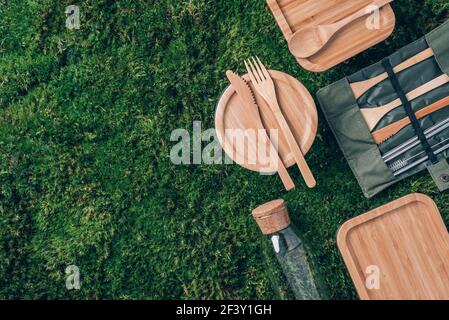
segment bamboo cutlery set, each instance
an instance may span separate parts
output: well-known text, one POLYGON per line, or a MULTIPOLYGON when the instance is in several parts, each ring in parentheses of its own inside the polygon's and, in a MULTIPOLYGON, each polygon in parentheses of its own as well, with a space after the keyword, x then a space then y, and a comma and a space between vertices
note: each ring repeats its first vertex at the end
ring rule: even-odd
POLYGON ((345 27, 346 27, 356 20, 361 18, 370 14, 375 10, 379 9, 384 6, 394 1, 392 0, 375 0, 369 7, 365 7, 359 10, 345 18, 333 23, 306 27, 295 32, 288 41, 289 49, 294 56, 300 58, 309 58, 320 51, 345 27))
MULTIPOLYGON (((316 107, 312 98, 305 88, 300 83, 273 81, 271 74, 257 57, 244 62, 249 75, 241 77, 231 71, 226 72, 232 88, 227 90, 220 101, 216 116, 216 126, 219 140, 222 146, 229 156, 237 163, 248 169, 265 173, 276 171, 279 175, 287 191, 295 186, 287 170, 293 163, 297 165, 308 187, 312 188, 316 186, 316 180, 306 161, 305 156, 313 143, 316 135, 317 125, 316 107), (265 130, 267 133, 257 139, 250 139, 246 145, 247 150, 237 150, 233 144, 232 137, 226 132, 235 129, 244 129, 265 130), (260 154, 261 144, 269 151, 270 155, 274 154, 273 161, 275 165, 264 166, 258 157, 254 159, 247 154, 260 154), (279 141, 270 141, 270 133, 274 130, 278 130, 279 141), (300 120, 288 115, 288 109, 299 113, 300 120), (290 96, 290 101, 279 103, 280 99, 284 99, 283 95, 290 96), (283 92, 282 87, 291 87, 287 92, 283 92), (292 106, 285 104, 293 102, 297 104, 292 106)), ((323 1, 308 8, 296 8, 304 11, 294 10, 291 16, 297 19, 304 19, 298 16, 299 12, 312 13, 317 10, 327 19, 325 23, 314 25, 308 25, 291 34, 288 41, 290 50, 299 58, 311 60, 329 47, 333 40, 337 40, 346 33, 345 28, 365 16, 371 14, 374 9, 383 7, 392 1, 383 0, 372 3, 365 1, 366 5, 352 12, 355 7, 350 1, 346 1, 343 5, 337 4, 333 1, 323 1), (327 23, 329 18, 334 19, 333 23, 327 23), (328 16, 333 12, 337 14, 332 17, 328 16)), ((288 23, 277 1, 267 1, 279 23, 288 23)), ((378 39, 379 33, 375 32, 376 36, 368 41, 369 47, 387 36, 384 32, 380 34, 382 38, 378 39)), ((362 43, 352 50, 352 56, 364 49, 366 44, 362 43)), ((338 64, 340 57, 335 57, 325 63, 338 64)), ((296 1, 300 4, 310 5, 311 1, 296 1)), ((357 23, 357 29, 362 27, 357 23)))
MULTIPOLYGON (((366 197, 371 198, 392 185, 427 168, 440 192, 449 189, 449 102, 449 21, 427 35, 379 62, 322 89, 316 95, 324 115, 343 153, 366 197)), ((221 145, 231 159, 244 168, 264 174, 278 172, 286 191, 296 187, 287 169, 297 165, 307 186, 312 189, 317 185, 316 180, 305 158, 317 135, 318 117, 314 99, 301 82, 282 72, 267 69, 258 57, 244 62, 248 74, 240 76, 229 70, 226 75, 231 85, 225 90, 218 104, 215 117, 217 135, 221 145), (242 145, 235 145, 236 131, 244 137, 242 145), (245 130, 258 131, 258 135, 244 135, 245 130), (270 160, 268 164, 263 160, 268 151, 270 160)), ((431 299, 438 298, 449 299, 449 286, 439 286, 440 279, 433 269, 436 264, 449 273, 449 237, 435 204, 432 200, 422 195, 411 195, 349 221, 342 228, 338 237, 338 245, 361 299, 431 299), (364 286, 366 268, 378 264, 382 269, 380 273, 391 282, 375 293, 364 286), (415 276, 405 288, 403 279, 398 282, 394 275, 405 268, 415 271, 415 276), (391 243, 392 239, 401 244, 400 250, 408 254, 402 257, 391 243), (412 235, 424 240, 428 248, 424 248, 412 235), (388 258, 395 254, 400 255, 393 261, 388 258), (425 252, 432 252, 433 256, 427 257, 425 252), (412 264, 407 257, 413 257, 412 264)), ((314 72, 326 71, 389 37, 395 27, 395 16, 389 0, 266 0, 288 44, 289 50, 304 69, 314 72)), ((273 221, 272 239, 278 239, 283 233, 285 212, 276 208, 267 213, 264 204, 262 215, 255 209, 255 217, 259 225, 273 221)), ((306 285, 314 282, 310 275, 301 279, 306 285)))

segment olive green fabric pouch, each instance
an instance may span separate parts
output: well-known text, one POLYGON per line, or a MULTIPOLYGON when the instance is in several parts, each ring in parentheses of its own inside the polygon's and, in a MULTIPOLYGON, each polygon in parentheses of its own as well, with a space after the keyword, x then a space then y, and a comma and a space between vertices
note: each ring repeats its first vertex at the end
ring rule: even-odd
MULTIPOLYGON (((449 156, 449 127, 435 134, 434 128, 449 120, 449 106, 414 122, 416 126, 409 125, 384 143, 377 145, 361 113, 361 108, 374 108, 385 105, 401 97, 401 90, 404 95, 438 77, 449 74, 449 21, 424 37, 401 49, 385 59, 356 73, 320 90, 317 95, 319 103, 339 145, 366 197, 370 198, 392 185, 417 173, 428 169, 440 191, 449 190, 449 166, 446 160, 449 156), (390 72, 390 77, 373 87, 356 100, 351 83, 368 80, 387 72, 386 65, 393 68, 430 47, 433 51, 434 56, 396 74, 390 72), (419 141, 416 145, 392 159, 387 158, 391 152, 401 147, 412 139, 419 141), (417 138, 419 131, 422 139, 417 138)), ((381 120, 373 131, 383 128, 407 117, 413 118, 416 112, 449 96, 449 79, 447 83, 417 98, 408 102, 412 113, 408 113, 404 105, 390 112, 381 120)))

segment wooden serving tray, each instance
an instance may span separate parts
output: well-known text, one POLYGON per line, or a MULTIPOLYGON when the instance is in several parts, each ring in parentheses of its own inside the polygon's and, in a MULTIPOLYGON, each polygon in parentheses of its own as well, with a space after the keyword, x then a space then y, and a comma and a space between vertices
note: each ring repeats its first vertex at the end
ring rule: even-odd
MULTIPOLYGON (((277 71, 269 70, 275 84, 278 101, 283 114, 303 153, 307 154, 313 144, 316 137, 318 125, 318 116, 316 106, 312 96, 301 82, 287 74, 277 71)), ((235 162, 245 168, 257 172, 268 173, 273 171, 260 163, 249 160, 247 154, 257 154, 257 140, 246 139, 244 154, 238 154, 237 147, 230 142, 233 137, 229 134, 229 130, 243 130, 252 129, 257 131, 257 126, 245 110, 245 106, 241 105, 236 92, 233 87, 229 86, 221 97, 216 110, 215 119, 215 126, 219 142, 226 154, 235 162)), ((255 96, 265 129, 278 129, 278 152, 286 168, 293 166, 296 162, 290 150, 286 139, 283 135, 274 115, 265 100, 257 94, 251 83, 249 75, 242 76, 249 84, 255 96)))
MULTIPOLYGON (((307 59, 297 59, 298 63, 305 69, 314 72, 323 72, 362 52, 389 37, 393 31, 395 26, 395 15, 391 5, 386 5, 380 11, 380 28, 371 30, 366 27, 366 17, 357 20, 340 31, 335 36, 328 44, 325 48, 315 55, 307 59)), ((266 0, 284 36, 288 41, 293 34, 297 31, 304 28, 317 25, 334 23, 369 5, 373 0, 266 0)))
POLYGON ((449 300, 449 235, 437 207, 431 198, 420 194, 412 194, 349 221, 343 225, 338 234, 338 246, 360 297, 363 300, 449 300), (368 288, 366 282, 370 276, 373 266, 377 268, 380 276, 379 289, 368 288))

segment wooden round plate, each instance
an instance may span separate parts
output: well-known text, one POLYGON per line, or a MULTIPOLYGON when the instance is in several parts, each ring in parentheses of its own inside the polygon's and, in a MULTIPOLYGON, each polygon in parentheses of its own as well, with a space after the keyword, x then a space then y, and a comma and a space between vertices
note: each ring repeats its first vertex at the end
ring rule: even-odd
MULTIPOLYGON (((273 79, 280 107, 285 118, 303 153, 307 154, 314 142, 317 133, 318 121, 317 109, 312 96, 301 82, 287 74, 278 71, 270 70, 269 72, 273 79)), ((223 149, 230 158, 238 164, 245 168, 253 171, 265 173, 270 171, 265 165, 249 160, 246 149, 242 154, 238 154, 234 143, 231 143, 232 135, 229 135, 230 130, 245 130, 249 129, 258 130, 257 121, 251 121, 245 116, 245 106, 242 106, 236 92, 232 86, 229 86, 221 97, 217 107, 215 118, 215 123, 218 139, 223 149)), ((248 75, 242 76, 252 88, 262 119, 265 130, 277 129, 279 133, 278 150, 284 165, 288 168, 296 164, 293 155, 290 151, 287 141, 282 132, 270 108, 262 97, 258 95, 252 85, 248 75)), ((246 146, 250 148, 257 145, 257 140, 250 137, 246 142, 246 146)))

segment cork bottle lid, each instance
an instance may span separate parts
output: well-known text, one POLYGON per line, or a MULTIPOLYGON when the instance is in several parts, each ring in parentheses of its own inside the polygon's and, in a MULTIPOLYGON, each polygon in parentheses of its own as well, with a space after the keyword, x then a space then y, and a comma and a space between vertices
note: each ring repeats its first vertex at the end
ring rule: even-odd
POLYGON ((272 201, 260 206, 253 210, 252 214, 254 218, 258 224, 263 234, 268 235, 277 233, 287 228, 291 224, 289 217, 288 211, 285 204, 284 200, 281 199, 272 201))

